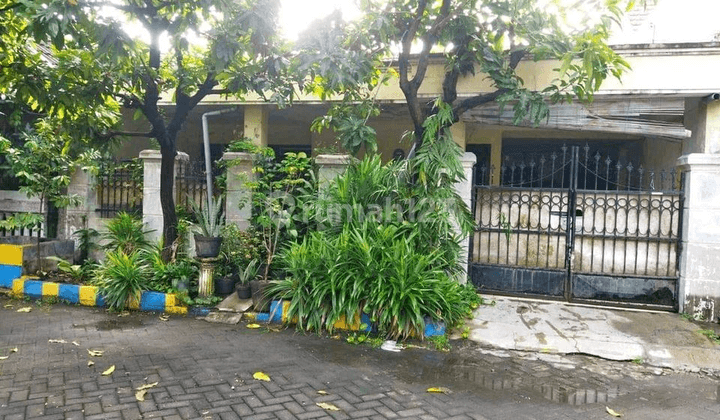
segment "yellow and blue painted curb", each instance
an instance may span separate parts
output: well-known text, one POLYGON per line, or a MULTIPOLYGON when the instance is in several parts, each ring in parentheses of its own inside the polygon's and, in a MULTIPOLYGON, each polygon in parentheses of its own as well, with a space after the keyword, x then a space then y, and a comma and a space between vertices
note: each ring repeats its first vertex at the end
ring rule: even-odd
MULTIPOLYGON (((44 281, 37 278, 22 275, 22 257, 23 246, 15 245, 0 244, 0 288, 11 289, 11 294, 17 297, 27 297, 33 299, 39 299, 51 297, 73 304, 79 304, 85 306, 103 307, 107 306, 98 287, 44 281)), ((164 312, 172 314, 186 314, 189 310, 177 301, 175 295, 157 292, 145 291, 141 296, 139 301, 131 302, 130 309, 137 309, 143 311, 149 311, 164 312)))
MULTIPOLYGON (((248 314, 252 320, 257 322, 276 323, 295 323, 297 319, 289 320, 287 314, 290 303, 289 301, 274 300, 270 304, 269 312, 263 312, 252 314, 248 314)), ((333 326, 334 329, 341 330, 365 332, 369 332, 374 331, 370 317, 364 313, 360 313, 355 316, 352 322, 348 323, 343 315, 333 326)), ((432 321, 429 317, 425 317, 425 325, 424 336, 428 337, 444 335, 447 330, 443 321, 438 322, 432 321)))
MULTIPOLYGON (((107 305, 98 286, 91 286, 59 283, 40 280, 36 278, 23 276, 12 280, 0 280, 0 287, 11 289, 11 294, 16 297, 27 297, 31 299, 41 299, 51 297, 72 304, 95 307, 106 307, 107 305)), ((146 291, 141 294, 140 301, 130 302, 129 308, 143 311, 162 312, 173 314, 187 314, 188 308, 180 304, 174 294, 146 291)))

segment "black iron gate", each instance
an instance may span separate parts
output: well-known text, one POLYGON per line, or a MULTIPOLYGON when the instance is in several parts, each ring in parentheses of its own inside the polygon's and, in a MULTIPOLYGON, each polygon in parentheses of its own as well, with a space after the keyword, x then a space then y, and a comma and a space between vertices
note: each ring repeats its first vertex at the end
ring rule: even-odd
POLYGON ((479 289, 503 294, 540 296, 599 304, 638 306, 672 310, 676 308, 683 197, 676 171, 650 170, 595 153, 587 146, 562 147, 559 152, 515 163, 507 157, 500 169, 498 186, 492 186, 492 168, 481 168, 473 206, 477 230, 472 238, 469 271, 472 281, 479 289))

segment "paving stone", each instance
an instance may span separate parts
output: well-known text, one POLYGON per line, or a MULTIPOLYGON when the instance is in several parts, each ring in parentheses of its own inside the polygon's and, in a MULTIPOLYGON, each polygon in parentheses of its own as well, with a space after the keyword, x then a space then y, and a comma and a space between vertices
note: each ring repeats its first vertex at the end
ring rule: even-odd
POLYGON ((570 356, 547 362, 521 353, 502 358, 459 344, 449 354, 415 349, 392 354, 363 346, 351 346, 337 340, 285 331, 269 334, 234 325, 205 323, 191 318, 176 317, 164 324, 151 314, 133 313, 121 318, 101 310, 61 305, 23 315, 3 309, 0 297, 0 347, 23 346, 13 363, 0 362, 0 419, 112 419, 133 420, 153 418, 184 419, 425 419, 483 420, 494 418, 581 419, 606 419, 605 403, 617 408, 629 418, 649 419, 670 418, 718 418, 716 380, 706 375, 668 372, 658 377, 649 367, 570 356), (137 401, 133 391, 137 386, 158 381, 157 387, 149 389, 144 402, 137 401), (106 350, 94 367, 87 368, 87 348, 106 350), (48 344, 48 339, 61 337, 69 342, 78 341, 82 346, 48 344), (260 370, 272 377, 271 382, 255 381, 251 375, 260 370), (451 394, 430 394, 425 391, 430 387, 449 387, 451 394), (335 404, 341 411, 327 411, 315 405, 320 401, 335 404), (117 369, 112 376, 99 375, 108 366, 115 364, 117 369), (111 324, 118 328, 99 328, 111 324))

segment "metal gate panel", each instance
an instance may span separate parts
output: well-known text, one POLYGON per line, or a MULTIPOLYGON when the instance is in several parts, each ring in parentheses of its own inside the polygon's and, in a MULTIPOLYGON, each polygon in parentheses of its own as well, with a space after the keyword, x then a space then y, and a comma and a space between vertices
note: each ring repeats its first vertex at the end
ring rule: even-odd
POLYGON ((579 147, 562 148, 562 153, 526 163, 507 162, 501 169, 502 186, 477 186, 473 209, 477 224, 476 231, 471 240, 472 251, 469 271, 472 281, 479 289, 510 294, 527 294, 599 303, 625 304, 673 309, 677 303, 678 261, 682 221, 682 192, 677 189, 675 173, 646 171, 641 166, 635 169, 632 164, 615 163, 609 158, 602 160, 599 154, 591 156, 587 145, 582 156, 579 147))

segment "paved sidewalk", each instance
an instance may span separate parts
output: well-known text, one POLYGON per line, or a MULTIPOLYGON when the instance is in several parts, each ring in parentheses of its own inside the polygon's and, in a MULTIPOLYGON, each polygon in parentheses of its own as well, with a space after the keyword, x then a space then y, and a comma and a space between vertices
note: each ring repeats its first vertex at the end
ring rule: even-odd
POLYGON ((692 374, 684 374, 627 363, 608 362, 581 356, 549 356, 542 361, 529 354, 513 353, 504 358, 465 342, 456 342, 449 353, 412 348, 395 354, 366 346, 354 346, 333 338, 299 334, 291 330, 249 329, 243 323, 231 326, 174 316, 163 322, 157 314, 135 312, 123 317, 97 309, 62 305, 44 306, 0 297, 0 356, 9 356, 0 362, 0 420, 30 418, 53 419, 311 419, 607 419, 606 405, 625 414, 625 418, 687 418, 714 419, 720 415, 715 378, 692 374), (136 401, 135 387, 155 382, 159 384, 149 389, 144 401, 136 401), (254 381, 252 374, 260 370, 270 376, 271 382, 254 381), (447 387, 451 394, 429 394, 427 387, 447 387), (316 403, 332 403, 340 411, 327 411, 316 403), (89 357, 87 350, 104 350, 102 357, 89 357), (109 377, 100 374, 113 364, 116 370, 109 377), (16 309, 31 306, 30 313, 18 313, 16 309))
POLYGON ((720 346, 697 332, 702 328, 720 328, 716 323, 702 326, 684 319, 675 313, 640 311, 601 308, 555 302, 486 296, 486 301, 495 301, 495 305, 484 305, 476 310, 474 319, 465 323, 471 329, 469 338, 483 346, 496 349, 565 354, 585 354, 618 361, 642 361, 651 365, 696 372, 702 370, 720 373, 720 346))

